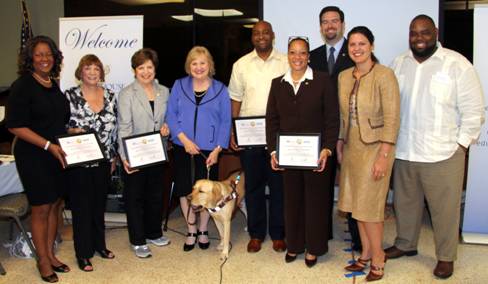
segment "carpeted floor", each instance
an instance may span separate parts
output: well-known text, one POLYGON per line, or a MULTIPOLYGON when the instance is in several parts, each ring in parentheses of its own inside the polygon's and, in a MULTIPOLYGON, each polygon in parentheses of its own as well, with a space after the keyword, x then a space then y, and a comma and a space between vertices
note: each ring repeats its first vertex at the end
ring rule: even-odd
MULTIPOLYGON (((284 263, 284 253, 275 253, 271 247, 271 241, 267 240, 263 243, 263 248, 259 253, 251 254, 246 251, 248 236, 244 229, 245 221, 241 214, 237 214, 233 224, 232 238, 233 248, 226 263, 222 265, 216 248, 218 241, 214 239, 208 251, 200 250, 197 246, 192 252, 183 252, 184 237, 177 232, 186 232, 186 226, 180 213, 175 211, 169 221, 170 230, 165 233, 171 240, 171 245, 160 248, 151 246, 153 257, 146 259, 138 259, 129 248, 127 232, 125 227, 107 229, 107 245, 116 255, 115 260, 106 260, 96 256, 92 260, 95 271, 89 273, 80 271, 76 265, 72 241, 64 241, 59 248, 58 258, 70 266, 72 271, 65 274, 58 274, 61 283, 220 283, 222 270, 222 283, 365 283, 364 276, 346 277, 343 268, 352 257, 351 252, 344 251, 350 244, 343 239, 348 238, 348 234, 344 232, 346 228, 345 220, 339 217, 335 218, 335 239, 329 242, 329 253, 320 258, 316 266, 311 269, 305 266, 302 254, 295 262, 288 264, 284 263)), ((385 276, 381 283, 488 283, 488 246, 460 244, 458 260, 455 264, 455 273, 449 280, 436 280, 432 274, 435 262, 431 225, 426 221, 422 229, 419 247, 419 255, 388 261, 385 276)), ((0 260, 8 274, 0 277, 0 283, 42 283, 35 266, 35 261, 31 259, 20 259, 9 256, 7 250, 0 247, 0 260)), ((393 216, 386 220, 385 233, 385 247, 391 245, 394 239, 395 225, 393 216)), ((0 238, 2 242, 8 238, 8 224, 0 221, 0 238)), ((212 222, 210 226, 210 237, 217 237, 216 229, 212 222)))

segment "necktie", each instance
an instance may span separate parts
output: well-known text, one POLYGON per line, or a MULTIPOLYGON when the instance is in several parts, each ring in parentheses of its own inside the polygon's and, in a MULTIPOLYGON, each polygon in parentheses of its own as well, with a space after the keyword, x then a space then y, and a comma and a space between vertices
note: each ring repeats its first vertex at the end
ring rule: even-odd
POLYGON ((335 60, 334 55, 335 48, 334 47, 330 47, 329 52, 328 61, 327 59, 328 67, 328 73, 331 74, 333 73, 335 60))

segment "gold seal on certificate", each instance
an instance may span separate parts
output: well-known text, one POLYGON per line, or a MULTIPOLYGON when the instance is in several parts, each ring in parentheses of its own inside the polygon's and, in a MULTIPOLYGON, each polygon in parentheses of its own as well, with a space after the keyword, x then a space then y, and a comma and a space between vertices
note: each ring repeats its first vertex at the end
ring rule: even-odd
POLYGON ((87 164, 94 163, 105 159, 102 148, 97 136, 94 132, 88 132, 84 133, 77 134, 69 135, 71 134, 59 136, 56 138, 59 145, 66 154, 65 159, 67 167, 69 167, 87 164))
POLYGON ((151 132, 122 138, 125 154, 131 169, 136 169, 150 166, 162 163, 167 161, 167 154, 166 149, 161 136, 160 132, 151 132))
POLYGON ((251 117, 244 117, 234 118, 234 131, 237 145, 240 147, 262 147, 266 146, 265 120, 265 116, 255 116, 251 117))
POLYGON ((320 133, 295 134, 285 133, 277 134, 277 157, 280 168, 309 169, 319 169, 318 161, 320 152, 321 138, 320 133))

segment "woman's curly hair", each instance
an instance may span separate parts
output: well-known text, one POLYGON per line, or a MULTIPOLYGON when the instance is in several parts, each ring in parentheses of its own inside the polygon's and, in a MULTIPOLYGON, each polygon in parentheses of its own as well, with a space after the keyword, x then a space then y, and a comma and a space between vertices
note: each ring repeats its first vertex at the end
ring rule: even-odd
POLYGON ((22 75, 29 74, 34 72, 33 61, 33 53, 35 48, 39 43, 43 43, 47 44, 50 48, 53 56, 54 61, 53 66, 50 73, 50 77, 54 78, 58 78, 60 73, 63 57, 62 53, 57 47, 55 42, 50 38, 46 36, 39 35, 34 37, 27 42, 25 48, 19 53, 18 60, 18 75, 22 75))

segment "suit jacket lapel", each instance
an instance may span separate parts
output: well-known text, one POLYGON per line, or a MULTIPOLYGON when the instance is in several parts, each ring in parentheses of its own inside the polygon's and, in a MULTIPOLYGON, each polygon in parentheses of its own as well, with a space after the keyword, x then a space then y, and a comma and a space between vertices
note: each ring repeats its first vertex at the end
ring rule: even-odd
POLYGON ((345 40, 338 55, 337 59, 334 66, 334 74, 338 73, 338 69, 339 71, 343 65, 344 66, 345 63, 348 57, 348 53, 347 40, 345 40))
POLYGON ((153 116, 153 112, 150 105, 144 90, 140 84, 136 81, 135 82, 134 86, 136 99, 137 99, 143 108, 146 112, 151 118, 151 120, 153 116))

